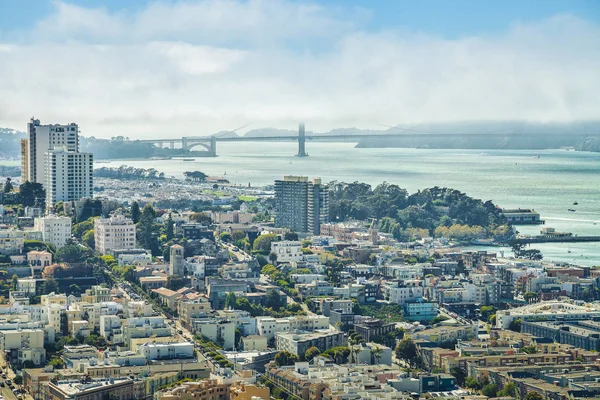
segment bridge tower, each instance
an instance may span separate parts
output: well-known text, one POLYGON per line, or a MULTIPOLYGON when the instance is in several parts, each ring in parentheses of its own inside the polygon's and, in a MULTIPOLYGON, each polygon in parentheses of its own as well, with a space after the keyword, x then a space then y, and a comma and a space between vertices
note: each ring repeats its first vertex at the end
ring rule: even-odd
POLYGON ((182 148, 183 150, 187 150, 188 148, 188 141, 187 137, 182 137, 181 144, 182 142, 182 148))
POLYGON ((216 136, 211 136, 210 141, 210 147, 209 156, 211 157, 215 157, 217 156, 216 151, 217 140, 216 136))
POLYGON ((306 143, 305 134, 305 125, 302 121, 299 125, 298 140, 298 145, 299 149, 298 152, 297 157, 304 157, 308 156, 308 155, 305 150, 305 141, 306 143))

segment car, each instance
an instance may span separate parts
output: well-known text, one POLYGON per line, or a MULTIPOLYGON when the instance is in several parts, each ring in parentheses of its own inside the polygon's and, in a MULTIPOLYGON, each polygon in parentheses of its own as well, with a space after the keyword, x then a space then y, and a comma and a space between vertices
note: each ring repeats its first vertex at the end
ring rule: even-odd
POLYGON ((5 387, 5 385, 3 381, 0 381, 0 387, 5 387))
POLYGON ((12 385, 12 381, 9 379, 8 379, 5 381, 6 385, 10 386, 12 385))

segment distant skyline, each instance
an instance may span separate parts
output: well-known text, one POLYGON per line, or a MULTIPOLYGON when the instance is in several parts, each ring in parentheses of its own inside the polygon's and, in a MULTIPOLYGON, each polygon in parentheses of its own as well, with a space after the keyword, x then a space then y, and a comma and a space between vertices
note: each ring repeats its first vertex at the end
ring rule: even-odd
POLYGON ((292 129, 303 119, 310 130, 327 130, 340 127, 381 128, 381 124, 468 120, 566 121, 597 118, 600 107, 600 2, 593 0, 486 1, 464 0, 410 0, 253 1, 213 0, 197 1, 85 0, 69 2, 45 0, 3 0, 0 9, 0 126, 23 130, 31 115, 46 123, 78 122, 85 136, 109 137, 121 135, 136 138, 205 135, 251 123, 244 131, 265 127, 292 129))

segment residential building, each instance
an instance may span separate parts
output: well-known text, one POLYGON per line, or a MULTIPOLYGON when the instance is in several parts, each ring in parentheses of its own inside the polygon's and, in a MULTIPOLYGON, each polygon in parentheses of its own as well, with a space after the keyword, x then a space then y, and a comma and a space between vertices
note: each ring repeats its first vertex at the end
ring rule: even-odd
POLYGON ((31 251, 27 253, 27 261, 31 269, 31 275, 36 276, 40 275, 44 268, 52 264, 52 253, 45 251, 31 251))
POLYGON ((257 335, 246 336, 242 337, 242 347, 244 351, 267 351, 267 339, 265 336, 257 335))
MULTIPOLYGON (((49 214, 49 215, 35 219, 35 229, 42 232, 43 241, 53 244, 58 248, 63 247, 72 236, 71 232, 72 224, 72 218, 65 216, 58 216, 54 214, 49 214)), ((53 202, 48 204, 54 204, 53 202)))
POLYGON ((359 344, 350 346, 351 353, 350 357, 352 363, 373 365, 380 364, 392 365, 392 348, 376 343, 361 343, 359 344))
POLYGON ((404 312, 403 316, 406 320, 413 321, 429 321, 437 317, 439 307, 437 302, 433 302, 425 301, 421 299, 421 300, 406 302, 404 304, 404 312))
POLYGON ((215 379, 210 379, 197 382, 185 382, 180 385, 157 394, 156 398, 160 400, 187 400, 191 399, 198 400, 230 400, 230 383, 220 382, 215 379))
POLYGON ((56 147, 45 152, 45 175, 44 186, 46 190, 46 203, 47 207, 53 207, 57 202, 62 201, 66 202, 75 201, 85 198, 91 198, 93 195, 93 155, 90 153, 83 153, 70 151, 65 147, 56 147))
POLYGON ((309 348, 314 346, 324 351, 334 347, 343 346, 345 343, 345 334, 342 332, 334 330, 329 330, 327 331, 320 331, 309 333, 277 333, 275 337, 277 350, 282 351, 284 350, 299 356, 304 355, 309 348))
POLYGON ((95 246, 96 250, 103 254, 109 254, 112 250, 129 249, 134 249, 136 242, 136 227, 132 220, 121 215, 114 215, 109 218, 98 218, 94 220, 94 230, 95 246))
POLYGON ((133 339, 156 337, 171 337, 172 333, 172 329, 168 326, 163 317, 136 317, 127 319, 127 323, 123 328, 125 344, 129 344, 132 338, 133 339))
POLYGON ((144 356, 148 361, 157 360, 180 359, 193 358, 194 344, 186 342, 170 343, 153 343, 151 341, 138 346, 137 349, 138 353, 144 356))
POLYGON ((13 229, 0 229, 0 254, 9 255, 20 254, 23 252, 25 236, 24 232, 19 230, 13 229))
POLYGON ((29 159, 28 164, 28 181, 35 183, 46 184, 45 161, 45 153, 52 149, 66 147, 67 151, 72 152, 79 152, 79 147, 78 136, 79 130, 78 125, 74 123, 63 125, 56 124, 52 125, 41 125, 39 120, 32 118, 28 124, 28 155, 29 159))
POLYGON ((303 254, 301 250, 302 248, 301 242, 297 241, 281 241, 277 242, 271 242, 271 253, 274 253, 277 257, 277 263, 285 263, 298 262, 303 260, 303 254))
POLYGON ((157 275, 155 276, 154 276, 139 277, 140 285, 145 288, 155 289, 163 287, 167 285, 168 280, 167 276, 163 275, 157 275))
POLYGON ((116 399, 124 400, 127 399, 134 399, 134 381, 129 378, 110 378, 108 379, 88 380, 80 381, 82 380, 50 381, 48 384, 48 398, 52 400, 83 400, 116 399))
POLYGON ((245 383, 242 381, 240 381, 231 386, 229 395, 231 400, 266 400, 271 398, 270 391, 268 387, 260 387, 253 385, 245 383))
POLYGON ((285 176, 283 180, 275 180, 275 187, 276 210, 275 221, 275 227, 286 227, 298 232, 305 232, 317 235, 320 233, 320 225, 328 222, 329 216, 329 196, 327 187, 322 184, 320 179, 315 179, 310 183, 307 177, 301 176, 285 176))
POLYGON ((24 183, 29 180, 29 143, 28 139, 21 139, 21 182, 24 183))
POLYGON ((184 249, 182 246, 175 244, 170 247, 170 267, 169 271, 171 276, 175 275, 180 277, 184 277, 184 249))
POLYGON ((573 302, 561 301, 546 301, 544 302, 536 303, 506 310, 499 310, 496 315, 496 327, 500 329, 508 329, 512 321, 519 319, 523 321, 535 320, 536 321, 553 321, 560 320, 565 322, 570 321, 585 320, 589 320, 600 317, 600 305, 593 303, 587 303, 584 305, 578 305, 573 302))
POLYGON ((376 318, 370 317, 355 317, 354 325, 354 329, 358 334, 362 336, 365 341, 370 342, 374 341, 377 338, 384 337, 395 329, 395 323, 387 323, 384 321, 376 318))
POLYGON ((193 332, 206 337, 215 342, 223 342, 222 348, 226 350, 232 350, 235 345, 235 325, 233 322, 221 319, 213 318, 204 318, 193 320, 192 328, 193 332))
POLYGON ((210 304, 206 298, 199 298, 192 300, 182 300, 178 302, 177 307, 179 319, 186 327, 190 328, 193 320, 199 318, 207 316, 211 312, 211 308, 210 304))

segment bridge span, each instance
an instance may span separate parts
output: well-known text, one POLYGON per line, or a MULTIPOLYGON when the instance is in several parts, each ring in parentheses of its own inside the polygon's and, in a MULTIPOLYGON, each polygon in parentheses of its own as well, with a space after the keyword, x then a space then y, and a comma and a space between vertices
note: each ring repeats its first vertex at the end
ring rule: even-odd
MULTIPOLYGON (((167 144, 173 150, 176 144, 180 145, 181 149, 188 151, 195 147, 203 147, 206 151, 207 155, 211 157, 216 157, 217 142, 252 142, 275 141, 294 141, 298 142, 298 152, 295 156, 304 157, 308 156, 306 149, 306 141, 327 141, 331 142, 344 141, 355 139, 358 141, 365 138, 399 138, 403 137, 410 138, 420 137, 435 138, 479 138, 483 137, 496 138, 500 137, 505 138, 513 137, 517 138, 525 136, 519 133, 444 133, 413 131, 407 130, 396 133, 364 134, 347 134, 337 135, 315 134, 306 135, 304 122, 299 124, 298 135, 292 136, 281 135, 265 136, 240 136, 222 137, 213 135, 211 136, 187 136, 180 139, 152 139, 138 140, 138 142, 144 143, 148 143, 162 147, 167 144)), ((583 139, 590 136, 595 136, 600 137, 600 134, 569 134, 572 136, 579 136, 583 139)), ((567 135, 564 133, 547 133, 539 136, 547 137, 552 136, 562 136, 567 135)))

